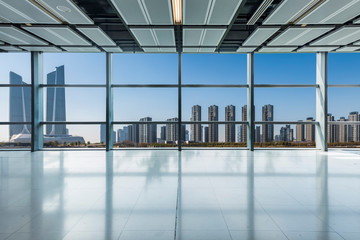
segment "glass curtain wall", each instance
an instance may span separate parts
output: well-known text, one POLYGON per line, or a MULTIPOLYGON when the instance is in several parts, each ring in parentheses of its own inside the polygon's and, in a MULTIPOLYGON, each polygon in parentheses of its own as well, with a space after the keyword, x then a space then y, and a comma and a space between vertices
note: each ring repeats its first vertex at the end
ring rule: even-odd
POLYGON ((0 60, 1 64, 0 71, 0 149, 15 149, 30 148, 31 144, 31 76, 31 57, 29 53, 14 53, 10 54, 4 53, 0 53, 0 60))
POLYGON ((329 148, 344 148, 360 147, 360 104, 358 100, 360 92, 360 81, 359 76, 360 72, 359 68, 360 64, 360 57, 359 53, 329 53, 328 58, 328 114, 327 118, 328 122, 327 129, 327 139, 329 148))

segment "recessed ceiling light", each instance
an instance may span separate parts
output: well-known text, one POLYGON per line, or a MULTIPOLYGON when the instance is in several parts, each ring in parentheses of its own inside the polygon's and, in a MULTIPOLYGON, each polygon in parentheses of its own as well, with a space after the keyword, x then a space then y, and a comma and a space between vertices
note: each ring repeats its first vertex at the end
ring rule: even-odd
POLYGON ((56 7, 59 11, 67 13, 71 12, 71 9, 65 6, 56 6, 56 7))

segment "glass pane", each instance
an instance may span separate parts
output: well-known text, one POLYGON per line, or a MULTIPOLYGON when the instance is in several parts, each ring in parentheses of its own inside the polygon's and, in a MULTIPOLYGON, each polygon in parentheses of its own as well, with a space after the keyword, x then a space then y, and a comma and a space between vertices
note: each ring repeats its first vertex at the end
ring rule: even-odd
POLYGON ((182 83, 185 84, 246 84, 246 75, 247 77, 246 68, 246 54, 182 54, 182 83))
MULTIPOLYGON (((178 128, 176 122, 172 124, 141 124, 119 125, 114 125, 114 129, 116 132, 116 140, 114 144, 114 148, 132 148, 137 147, 142 148, 147 147, 152 148, 177 147, 178 142, 178 128)), ((185 142, 185 131, 183 131, 183 136, 182 138, 185 142)))
POLYGON ((226 111, 227 107, 232 109, 233 108, 232 112, 234 112, 235 121, 241 121, 242 119, 241 110, 244 104, 246 106, 247 91, 243 88, 182 88, 182 115, 183 121, 208 121, 212 120, 217 121, 225 121, 226 111))
POLYGON ((14 124, 12 125, 0 125, 0 149, 26 148, 30 148, 31 146, 31 129, 30 125, 26 125, 14 124))
POLYGON ((334 121, 338 124, 328 124, 328 147, 356 147, 360 145, 360 125, 356 124, 343 124, 348 121, 355 122, 360 121, 360 102, 358 101, 359 97, 360 89, 358 88, 328 88, 328 121, 334 121))
POLYGON ((114 94, 114 121, 139 121, 140 119, 149 117, 154 121, 165 121, 174 118, 178 116, 178 101, 177 95, 178 91, 177 88, 114 88, 113 92, 114 94))
POLYGON ((328 84, 360 84, 360 78, 358 77, 360 74, 359 66, 360 66, 360 53, 329 53, 328 58, 328 84))
POLYGON ((316 84, 316 54, 298 54, 291 53, 287 54, 281 53, 283 54, 255 54, 254 63, 254 78, 255 84, 316 84))
POLYGON ((255 147, 276 148, 315 148, 315 125, 305 124, 288 125, 272 124, 262 124, 255 126, 255 147))
POLYGON ((101 132, 100 125, 71 125, 67 124, 62 125, 58 125, 44 124, 44 139, 43 137, 44 144, 44 148, 105 148, 104 144, 100 142, 100 134, 106 134, 101 132), (64 129, 65 134, 59 133, 59 129, 64 129))
POLYGON ((47 121, 106 121, 106 88, 58 88, 44 87, 44 120, 47 121))
POLYGON ((178 54, 113 54, 113 79, 114 84, 178 84, 178 54))
POLYGON ((24 83, 31 84, 31 62, 30 53, 0 53, 0 60, 1 64, 0 71, 0 84, 19 84, 24 83))
POLYGON ((104 84, 106 83, 106 61, 104 53, 45 53, 43 61, 44 65, 43 69, 44 73, 44 84, 104 84))
POLYGON ((25 87, 0 87, 0 122, 31 122, 31 86, 25 87))
POLYGON ((296 121, 301 120, 305 121, 307 118, 311 117, 315 118, 316 111, 315 107, 316 95, 316 89, 314 88, 255 88, 255 117, 256 121, 296 121))

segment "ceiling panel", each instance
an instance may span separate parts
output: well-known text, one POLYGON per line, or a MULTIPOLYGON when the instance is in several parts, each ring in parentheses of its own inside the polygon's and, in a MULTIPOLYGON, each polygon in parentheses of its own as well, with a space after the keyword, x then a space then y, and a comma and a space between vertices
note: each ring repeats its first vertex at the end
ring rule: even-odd
POLYGON ((77 27, 77 29, 81 32, 98 45, 101 46, 113 46, 117 45, 115 43, 102 29, 98 27, 77 27))
POLYGON ((94 53, 98 52, 101 52, 98 48, 94 47, 61 47, 64 49, 69 52, 90 52, 88 53, 96 52, 94 53))
POLYGON ((12 46, 0 46, 0 49, 3 50, 11 52, 17 51, 15 52, 22 51, 22 49, 12 46))
POLYGON ((0 26, 0 40, 1 40, 10 44, 17 45, 47 45, 47 43, 35 37, 34 37, 27 33, 17 28, 10 26, 0 26))
POLYGON ((257 52, 264 53, 289 53, 296 49, 296 47, 286 47, 280 48, 268 47, 264 47, 262 48, 257 52))
POLYGON ((144 52, 149 53, 174 53, 176 52, 176 48, 143 48, 144 52))
POLYGON ((239 47, 237 50, 238 53, 250 53, 254 51, 256 51, 254 50, 258 47, 239 47))
POLYGON ((214 53, 216 49, 217 48, 207 48, 209 47, 201 48, 191 48, 187 47, 189 48, 184 47, 183 50, 184 53, 200 53, 198 52, 207 53, 214 53))
POLYGON ((110 52, 117 53, 123 52, 123 50, 119 47, 102 47, 106 52, 110 52))
POLYGON ((197 1, 191 0, 183 0, 183 20, 185 25, 229 25, 234 16, 243 0, 195 0, 197 1))
POLYGON ((334 50, 338 47, 303 47, 299 49, 298 48, 297 52, 329 52, 334 50))
POLYGON ((93 21, 75 4, 70 0, 34 0, 58 17, 66 22, 73 24, 93 24, 93 21))
POLYGON ((206 24, 208 15, 212 1, 210 0, 195 0, 197 1, 191 0, 184 0, 183 3, 183 23, 186 25, 204 25, 206 24))
POLYGON ((40 37, 56 45, 66 46, 71 45, 91 45, 91 43, 86 40, 70 28, 66 26, 67 27, 24 27, 22 28, 40 37))
POLYGON ((217 46, 222 38, 226 30, 227 29, 183 29, 183 45, 186 46, 217 46))
POLYGON ((168 25, 173 24, 172 18, 172 14, 171 1, 167 0, 110 0, 127 25, 149 25, 147 24, 156 25, 168 25))
POLYGON ((59 22, 43 11, 27 0, 0 0, 0 17, 8 22, 15 23, 42 23, 55 24, 59 22))
POLYGON ((298 22, 300 24, 341 24, 346 22, 360 14, 360 0, 327 0, 322 4, 311 12, 298 22))
POLYGON ((173 29, 165 29, 161 28, 155 29, 150 29, 133 28, 131 31, 141 46, 175 46, 175 42, 174 31, 173 29))
POLYGON ((22 46, 20 47, 24 49, 24 50, 31 51, 48 52, 62 52, 62 50, 56 47, 52 46, 44 46, 40 47, 34 46, 22 46))
POLYGON ((360 39, 360 27, 342 27, 336 31, 325 36, 321 38, 315 42, 310 44, 311 45, 346 45, 360 39))
POLYGON ((269 24, 267 25, 275 24, 273 25, 280 24, 286 24, 289 22, 296 16, 301 12, 308 8, 309 5, 312 4, 313 0, 283 0, 279 6, 264 20, 263 24, 269 24))
POLYGON ((349 46, 345 46, 345 47, 340 48, 335 51, 338 52, 353 52, 359 50, 360 50, 360 46, 354 47, 349 46))
POLYGON ((265 42, 268 38, 272 36, 275 32, 279 30, 281 28, 257 28, 246 40, 243 44, 243 46, 258 46, 265 42))
POLYGON ((301 46, 324 34, 329 31, 333 29, 333 27, 321 27, 317 28, 289 28, 269 43, 268 42, 268 46, 301 46))

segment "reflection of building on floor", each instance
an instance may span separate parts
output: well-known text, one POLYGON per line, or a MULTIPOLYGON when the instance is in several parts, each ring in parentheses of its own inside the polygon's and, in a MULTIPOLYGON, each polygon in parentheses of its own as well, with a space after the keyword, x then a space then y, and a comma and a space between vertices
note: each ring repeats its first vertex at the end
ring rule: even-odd
MULTIPOLYGON (((31 87, 10 87, 10 122, 31 122, 31 87)), ((46 108, 46 121, 50 122, 57 121, 66 122, 65 87, 53 87, 51 88, 47 88, 46 108)), ((48 124, 46 127, 46 135, 44 135, 44 143, 54 142, 56 141, 61 144, 65 142, 67 143, 76 142, 85 143, 84 137, 69 135, 68 129, 66 128, 66 124, 48 124)), ((10 142, 19 143, 31 143, 31 126, 26 124, 24 125, 11 125, 9 131, 9 135, 10 142)), ((57 67, 54 71, 47 74, 47 85, 65 85, 64 65, 57 67)), ((27 85, 22 79, 20 75, 10 72, 10 84, 27 85)))

